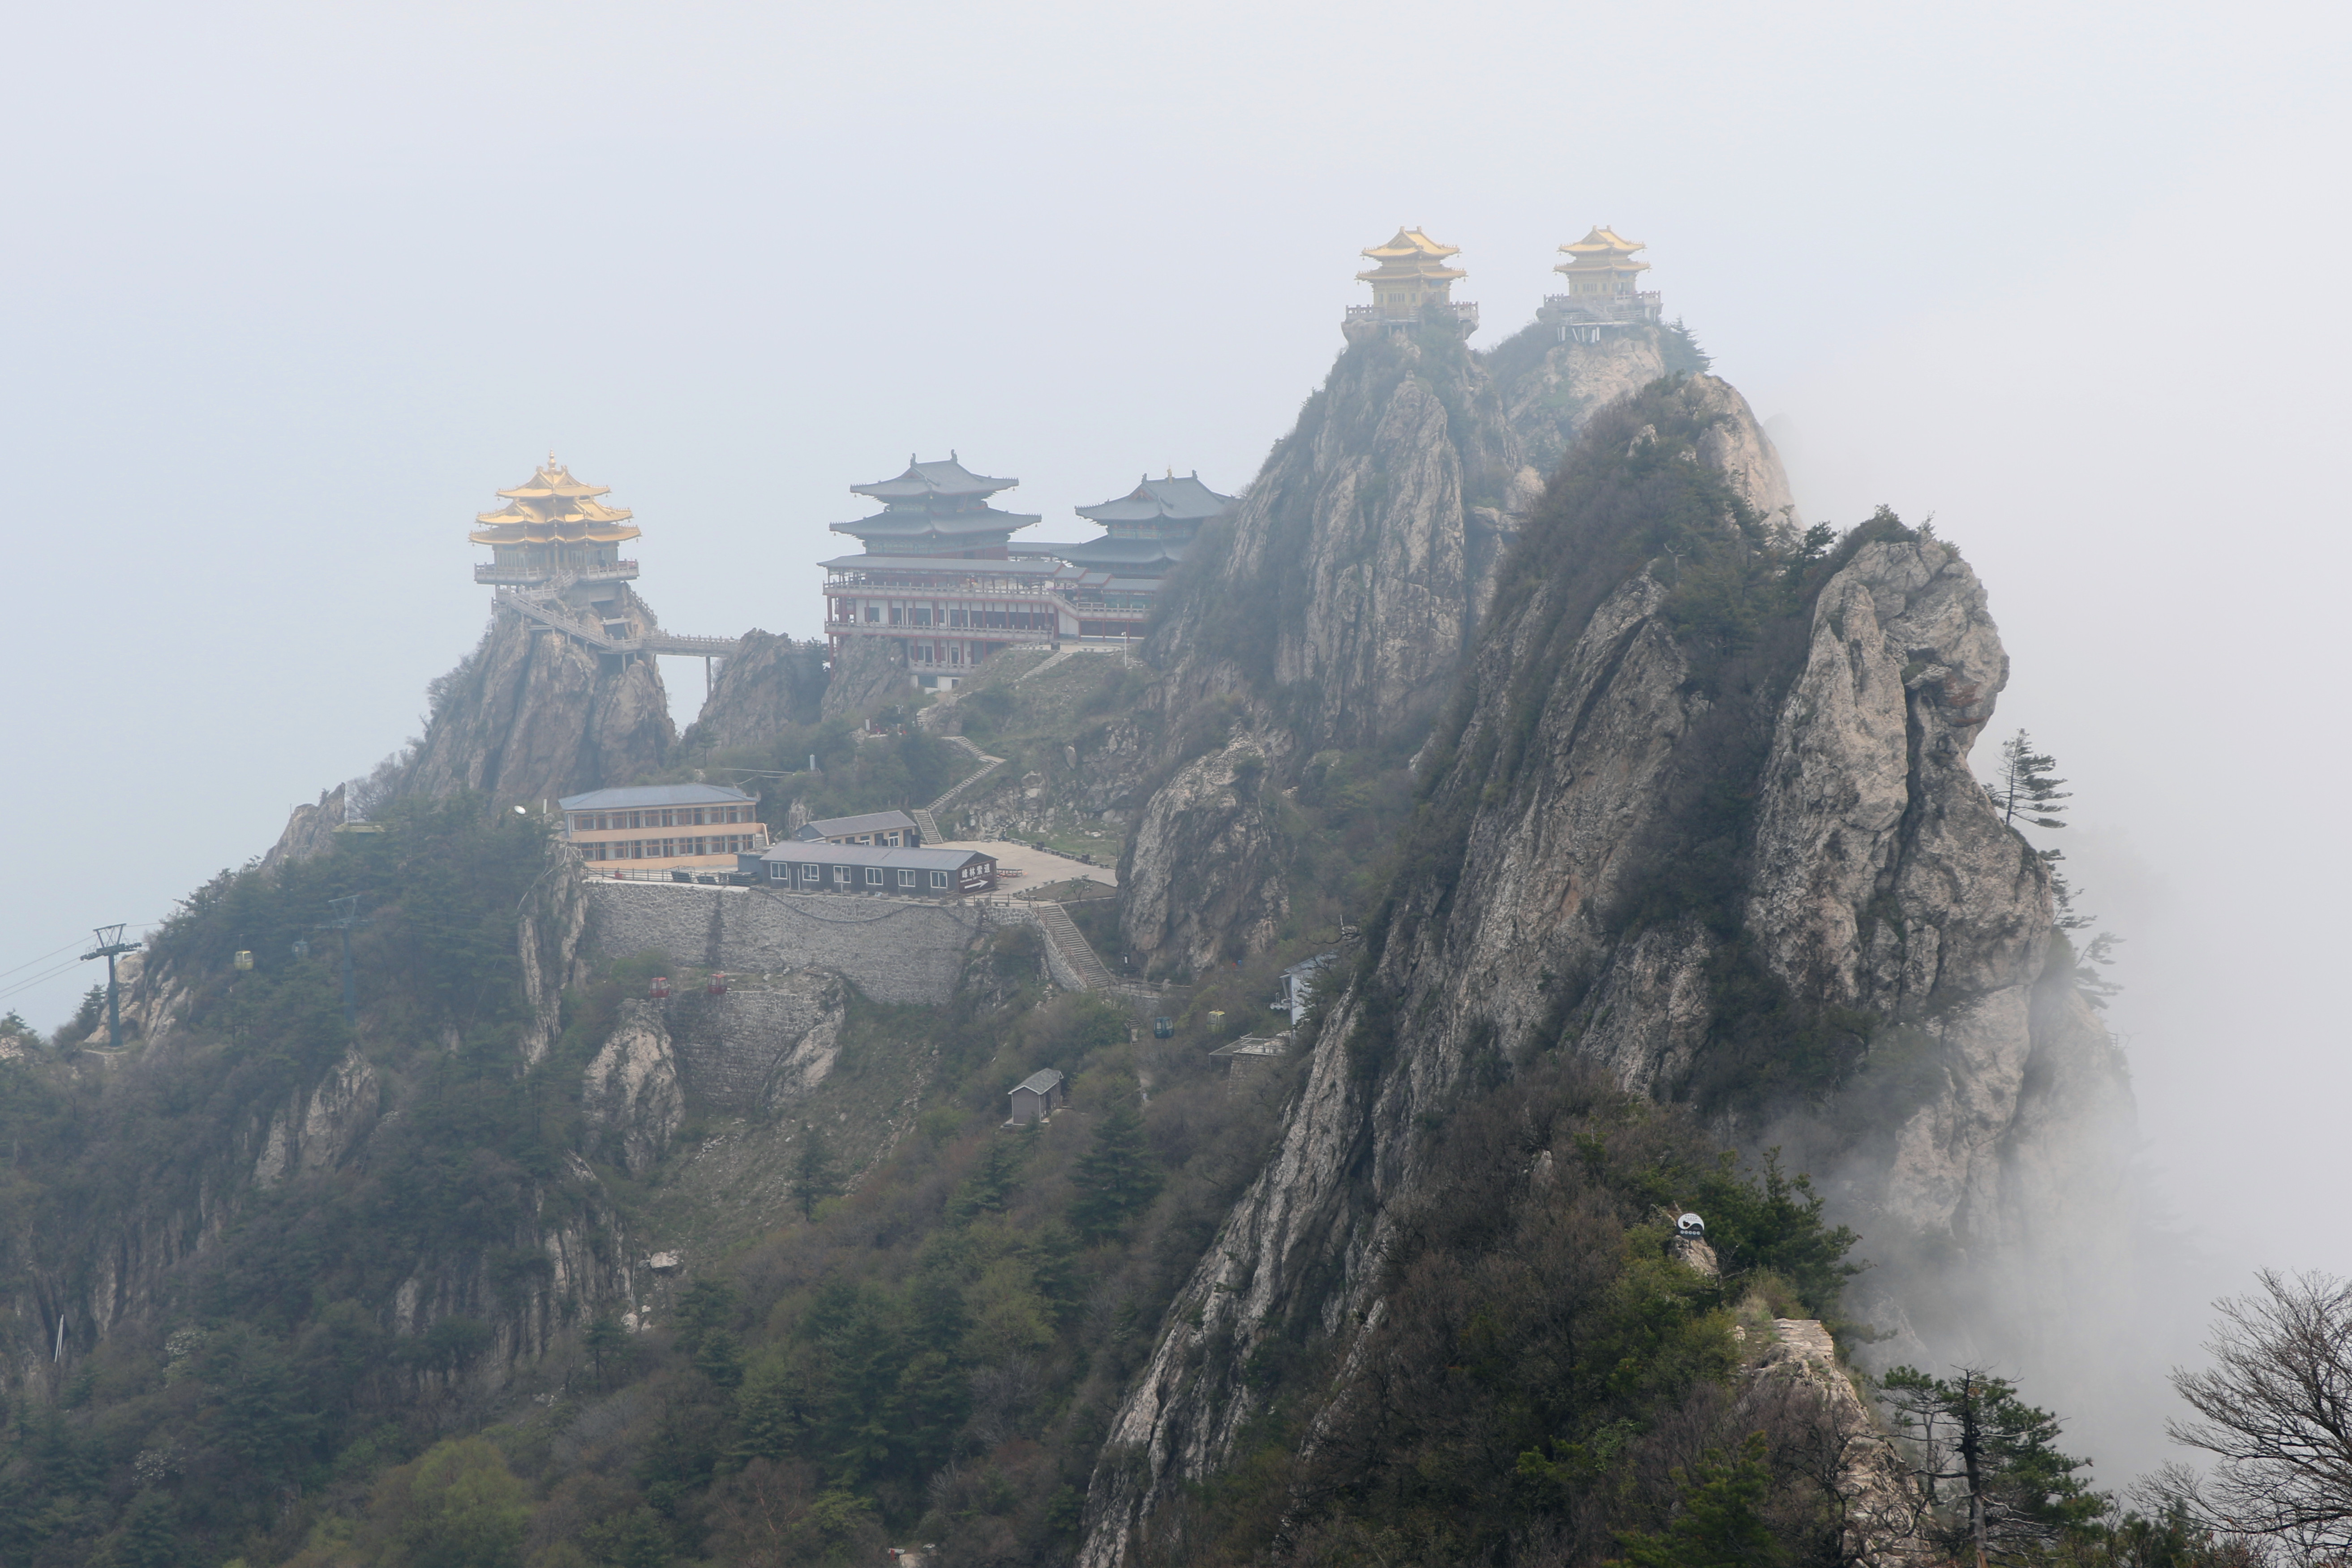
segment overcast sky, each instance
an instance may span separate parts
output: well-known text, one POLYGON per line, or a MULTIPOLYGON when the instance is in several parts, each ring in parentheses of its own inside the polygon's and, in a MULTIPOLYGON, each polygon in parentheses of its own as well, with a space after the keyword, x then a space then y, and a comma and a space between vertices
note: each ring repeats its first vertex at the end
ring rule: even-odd
MULTIPOLYGON (((1070 511, 1169 466, 1236 489, 1329 364, 1360 250, 1411 222, 1459 247, 1491 343, 1532 316, 1559 246, 1600 221, 1648 243, 1654 286, 1784 437, 1802 510, 1843 526, 1885 500, 1959 543, 1987 581, 2016 669, 1992 738, 2023 722, 2073 779, 2076 877, 2128 944, 2116 1019, 2134 1058, 2153 1160, 2224 1254, 2352 1272, 2346 1175, 2344 680, 2347 30, 2340 6, 1791 5, 530 5, 17 6, 5 63, 0 417, 19 668, 1 789, 16 891, 0 912, 2 987, 99 921, 151 921, 207 876, 267 847, 292 803, 368 767, 417 730, 424 684, 471 647, 488 614, 466 530, 550 449, 637 513, 643 593, 673 630, 814 632, 825 523, 861 514, 846 488, 954 448, 1062 538, 1085 536, 1070 511)), ((0 998, 46 1027, 66 1016, 94 964, 0 998)))

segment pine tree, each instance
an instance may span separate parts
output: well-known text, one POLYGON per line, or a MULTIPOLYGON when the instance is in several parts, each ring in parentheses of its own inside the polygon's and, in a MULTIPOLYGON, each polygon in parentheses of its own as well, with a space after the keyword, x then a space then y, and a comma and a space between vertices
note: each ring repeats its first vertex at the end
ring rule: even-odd
POLYGON ((844 1190, 828 1146, 821 1131, 811 1123, 803 1123, 800 1148, 795 1158, 791 1192, 804 1218, 813 1221, 814 1208, 824 1199, 840 1194, 844 1190))
POLYGON ((977 1168, 959 1190, 950 1206, 951 1216, 967 1221, 979 1213, 1000 1213, 1008 1205, 1018 1172, 1034 1146, 1039 1124, 1033 1122, 1013 1134, 994 1136, 984 1150, 977 1168))
POLYGON ((1077 1161, 1073 1181, 1079 1193, 1069 1215, 1076 1229, 1090 1242, 1099 1242, 1117 1233, 1159 1193, 1162 1179, 1145 1142, 1140 1114, 1134 1100, 1123 1097, 1113 1103, 1098 1123, 1092 1146, 1077 1161))
POLYGON ((584 1337, 584 1347, 590 1356, 599 1388, 604 1387, 608 1356, 617 1363, 621 1352, 627 1346, 627 1334, 616 1318, 606 1312, 590 1322, 584 1337))
POLYGON ((1997 783, 1987 787, 2006 825, 2014 826, 2021 815, 2029 825, 2054 830, 2067 826, 2062 819, 2066 807, 2060 804, 2072 796, 2059 788, 2067 781, 2053 776, 2055 756, 2034 752, 2029 734, 2021 729, 2001 746, 2001 769, 1997 783))
MULTIPOLYGON (((2047 830, 2066 827, 2063 818, 2071 794, 2059 788, 2067 781, 2054 776, 2055 756, 2034 752, 2029 734, 2021 729, 2002 745, 2000 779, 1986 789, 2006 826, 2020 823, 2047 830)), ((2075 953, 2072 980, 2092 1007, 2103 1009, 2122 988, 2105 973, 2121 939, 2103 931, 2091 937, 2075 953)), ((2076 909, 2078 892, 2061 866, 2065 858, 2063 851, 2050 847, 2034 851, 2048 871, 2055 911, 2054 927, 2064 933, 2089 930, 2096 924, 2097 917, 2076 909)))
POLYGON ((1683 1483, 1684 1490, 1676 1516, 1664 1533, 1630 1532, 1620 1539, 1626 1554, 1610 1568, 1766 1568, 1788 1562, 1788 1551, 1774 1536, 1762 1512, 1770 1494, 1772 1479, 1763 1432, 1750 1434, 1734 1458, 1726 1459, 1711 1450, 1683 1483))
POLYGON ((2088 1529, 2104 1503, 2074 1473, 2089 1462, 2065 1456, 2055 1447, 2061 1424, 2051 1413, 2022 1404, 2014 1384, 1975 1368, 1960 1368, 1953 1380, 1937 1379, 1906 1365, 1890 1370, 1882 1386, 1895 1430, 1909 1441, 1931 1507, 1950 1496, 1958 1510, 1946 1543, 1955 1550, 1969 1550, 1979 1565, 1997 1549, 2051 1544, 2088 1529), (1938 1482, 1958 1482, 1957 1494, 1939 1492, 1938 1482))

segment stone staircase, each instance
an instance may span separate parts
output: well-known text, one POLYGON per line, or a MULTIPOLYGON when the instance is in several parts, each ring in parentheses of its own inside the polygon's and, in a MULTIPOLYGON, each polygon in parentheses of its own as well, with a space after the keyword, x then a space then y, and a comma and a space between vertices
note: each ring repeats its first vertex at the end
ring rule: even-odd
POLYGON ((928 843, 939 842, 931 836, 935 824, 929 816, 945 807, 960 795, 1003 766, 1005 760, 984 752, 964 736, 952 735, 941 738, 945 743, 962 751, 982 764, 978 770, 959 782, 919 811, 912 813, 928 843))
POLYGON ((1080 981, 1083 989, 1107 992, 1117 988, 1119 984, 1104 964, 1060 903, 1043 902, 1034 906, 1035 918, 1046 942, 1080 981))
POLYGON ((935 846, 942 841, 943 837, 930 810, 927 807, 917 807, 908 812, 919 832, 924 846, 935 846))

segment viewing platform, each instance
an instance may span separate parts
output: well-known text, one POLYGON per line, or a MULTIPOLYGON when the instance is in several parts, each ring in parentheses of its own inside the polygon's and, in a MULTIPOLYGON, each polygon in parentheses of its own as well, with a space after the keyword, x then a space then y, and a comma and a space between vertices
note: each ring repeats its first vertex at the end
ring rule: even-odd
POLYGON ((1547 296, 1537 314, 1538 321, 1553 326, 1560 341, 1598 342, 1612 329, 1658 324, 1662 318, 1662 298, 1656 290, 1619 294, 1556 294, 1547 296))

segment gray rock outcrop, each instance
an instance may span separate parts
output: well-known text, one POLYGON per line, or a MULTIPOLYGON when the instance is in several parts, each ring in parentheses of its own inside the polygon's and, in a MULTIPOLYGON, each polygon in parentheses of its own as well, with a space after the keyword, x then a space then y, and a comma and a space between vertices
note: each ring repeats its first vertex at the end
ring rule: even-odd
POLYGON ((317 804, 295 805, 278 841, 262 857, 263 867, 268 869, 290 861, 308 859, 325 852, 333 844, 333 829, 345 820, 346 784, 322 792, 317 804))
POLYGON ((1276 1323, 1318 1321, 1337 1334, 1375 1310, 1387 1219, 1423 1180, 1414 1131, 1473 1076, 1556 1048, 1603 1065, 1629 1089, 1695 1104, 1737 1135, 1787 1143, 1798 1166, 1828 1173, 1843 1215, 1871 1236, 1878 1299, 1908 1307, 1913 1342, 1956 1350, 2018 1342, 2019 1318, 2110 1267, 2120 1152, 2109 1137, 2131 1121, 2121 1059, 2051 959, 2053 934, 2046 868, 1997 816, 1967 763, 2008 672, 1979 583, 1952 548, 1885 517, 1855 533, 1794 604, 1757 567, 1773 466, 1737 392, 1696 376, 1599 415, 1505 574, 1453 721, 1432 738, 1425 805, 1404 874, 1367 933, 1367 960, 1324 1023, 1276 1152, 1216 1238, 1111 1433, 1111 1447, 1149 1460, 1098 1474, 1083 1563, 1108 1568, 1163 1488, 1213 1472, 1255 1406, 1241 1368, 1276 1323), (2024 1306, 1970 1298, 1969 1324, 1920 1321, 1972 1279, 2010 1270, 2033 1277, 2024 1306))
MULTIPOLYGON (((476 651, 430 688, 431 708, 425 734, 382 781, 389 793, 443 796, 463 790, 480 791, 500 805, 553 800, 568 794, 627 784, 662 764, 677 739, 657 664, 650 658, 622 659, 506 610, 498 610, 476 651)), ((645 636, 659 628, 644 602, 631 594, 604 609, 625 623, 627 636, 645 636)))
POLYGON ((835 663, 820 703, 822 717, 865 716, 886 704, 910 700, 916 690, 908 674, 903 648, 886 637, 853 637, 835 663))
POLYGON ((743 634, 735 654, 725 659, 701 712, 680 742, 690 752, 706 747, 722 748, 755 744, 771 739, 790 727, 816 721, 822 715, 826 685, 824 645, 821 641, 801 642, 755 629, 743 634))
MULTIPOLYGON (((1205 953, 1259 951, 1278 927, 1265 914, 1288 903, 1283 857, 1263 855, 1217 879, 1160 879, 1153 867, 1197 865, 1202 848, 1234 837, 1220 805, 1201 816, 1216 746, 1242 735, 1268 765, 1269 795, 1297 784, 1297 770, 1327 748, 1371 752, 1400 769, 1426 735, 1455 684, 1524 519, 1544 494, 1543 477, 1596 410, 1657 380, 1668 363, 1660 332, 1646 330, 1597 344, 1558 342, 1538 326, 1478 356, 1450 338, 1365 341, 1349 348, 1229 516, 1206 531, 1147 644, 1146 658, 1164 675, 1153 696, 1164 717, 1159 792, 1139 816, 1122 929, 1128 945, 1162 971, 1196 966, 1205 953), (1255 880, 1248 889, 1223 885, 1237 873, 1255 880)), ((1771 443, 1735 392, 1703 375, 1729 400, 1694 449, 1760 514, 1794 513, 1771 443)))
POLYGON ((348 1050, 339 1063, 320 1080, 296 1089, 266 1124, 251 1175, 257 1185, 269 1186, 305 1172, 330 1170, 342 1163, 359 1146, 372 1128, 380 1106, 381 1092, 375 1072, 356 1050, 348 1050))
POLYGON ((625 1000, 614 1030, 584 1071, 581 1100, 582 1113, 593 1151, 632 1174, 641 1174, 656 1164, 685 1119, 685 1106, 670 1038, 659 1009, 647 1001, 625 1000))
POLYGON ((1227 953, 1262 951, 1275 940, 1286 910, 1283 879, 1274 874, 1276 842, 1267 810, 1268 779, 1290 755, 1289 737, 1278 731, 1255 731, 1181 766, 1171 781, 1150 796, 1139 823, 1133 850, 1123 870, 1125 940, 1147 970, 1199 972, 1227 953))

